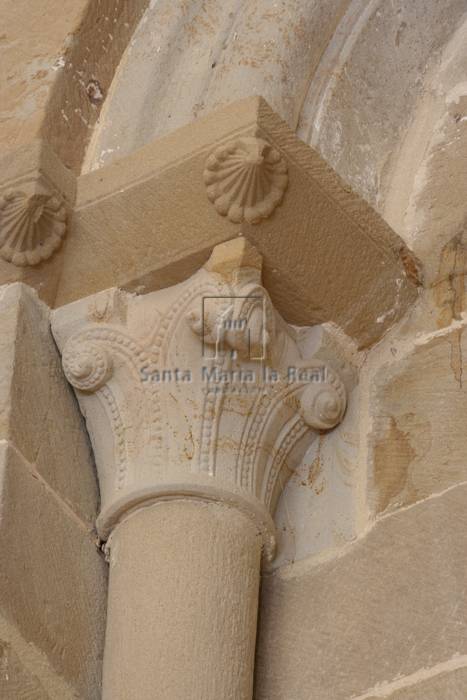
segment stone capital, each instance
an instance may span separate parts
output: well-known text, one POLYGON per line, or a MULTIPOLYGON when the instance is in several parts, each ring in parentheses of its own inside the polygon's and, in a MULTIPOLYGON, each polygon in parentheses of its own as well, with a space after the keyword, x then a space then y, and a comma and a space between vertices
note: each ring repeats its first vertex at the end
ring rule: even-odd
POLYGON ((341 421, 346 405, 345 388, 335 371, 305 354, 308 329, 295 329, 282 321, 261 282, 261 255, 242 237, 216 247, 206 265, 185 282, 163 290, 140 296, 116 289, 107 290, 54 311, 53 331, 62 355, 64 372, 75 390, 87 424, 95 452, 103 506, 98 521, 98 533, 105 540, 123 515, 160 499, 187 498, 220 501, 238 508, 253 518, 264 537, 265 553, 272 554, 274 538, 272 516, 278 497, 291 471, 319 431, 331 429, 341 421))

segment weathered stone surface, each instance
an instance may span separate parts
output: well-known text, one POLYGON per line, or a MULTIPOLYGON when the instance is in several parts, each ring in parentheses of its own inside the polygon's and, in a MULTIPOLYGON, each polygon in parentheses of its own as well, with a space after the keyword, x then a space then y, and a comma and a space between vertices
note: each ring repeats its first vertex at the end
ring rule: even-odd
POLYGON ((467 537, 466 486, 458 486, 440 496, 390 515, 379 521, 367 535, 349 547, 338 557, 310 568, 299 564, 264 578, 257 663, 256 700, 308 700, 315 697, 321 700, 345 700, 363 695, 382 683, 415 673, 420 669, 467 653, 467 596, 465 582, 467 574, 467 537))
MULTIPOLYGON (((393 692, 386 691, 383 686, 377 695, 370 694, 355 700, 377 700, 383 698, 387 700, 464 700, 466 696, 467 686, 467 669, 463 668, 451 672, 441 673, 433 678, 419 682, 415 682, 409 686, 393 692)), ((404 686, 404 678, 397 683, 404 686)), ((419 675, 423 676, 425 668, 419 675)))
POLYGON ((102 0, 96 2, 85 0, 37 0, 33 5, 27 0, 2 0, 2 32, 0 36, 0 47, 5 78, 0 89, 0 144, 4 147, 19 146, 41 136, 48 141, 65 164, 79 172, 81 162, 91 129, 98 116, 118 63, 149 0, 135 0, 131 3, 102 0))
POLYGON ((81 415, 61 370, 60 360, 49 328, 49 310, 26 285, 18 283, 0 288, 0 352, 2 359, 0 375, 0 548, 2 552, 0 571, 0 637, 5 643, 5 653, 0 663, 0 696, 17 700, 21 698, 52 698, 59 700, 71 699, 79 689, 84 697, 94 698, 100 673, 100 660, 105 612, 106 569, 94 545, 92 532, 97 508, 98 494, 93 462, 81 415))
POLYGON ((323 2, 300 0, 271 4, 270 0, 253 0, 246 5, 238 0, 191 0, 187 2, 160 1, 150 4, 132 39, 130 46, 122 61, 108 97, 102 117, 93 134, 93 141, 87 155, 87 168, 96 168, 134 151, 162 135, 191 122, 215 108, 255 94, 264 96, 291 128, 295 129, 310 79, 333 32, 350 0, 327 0, 323 2))
POLYGON ((69 220, 76 194, 76 178, 63 165, 45 141, 35 140, 30 143, 14 148, 2 149, 0 159, 0 284, 22 281, 36 289, 40 297, 51 305, 55 298, 64 255, 64 243, 69 232, 69 220), (29 220, 30 227, 26 228, 25 219, 29 220), (33 200, 40 200, 35 206, 33 200), (49 246, 42 245, 48 240, 49 246), (22 210, 17 206, 22 202, 22 210), (44 202, 48 210, 44 211, 44 202))
POLYGON ((104 669, 103 700, 252 700, 254 656, 260 574, 261 540, 251 520, 232 508, 216 503, 178 499, 142 509, 134 513, 116 528, 110 541, 110 571, 108 620, 104 669))
POLYGON ((0 305, 0 319, 2 330, 0 337, 0 350, 2 361, 0 376, 0 439, 10 440, 40 475, 92 529, 97 510, 98 490, 91 450, 79 409, 62 371, 60 359, 50 331, 48 309, 27 286, 19 283, 1 288, 0 305))
POLYGON ((39 679, 30 673, 23 665, 13 649, 7 642, 0 641, 0 697, 4 700, 50 700, 50 696, 41 683, 39 679))
POLYGON ((459 322, 452 330, 422 336, 399 352, 392 361, 384 364, 371 380, 370 400, 371 428, 369 439, 369 462, 370 470, 369 499, 372 512, 376 513, 415 502, 452 485, 467 480, 467 467, 464 441, 458 438, 464 434, 464 417, 467 411, 467 391, 464 381, 464 359, 467 355, 467 336, 465 332, 465 322, 459 322))
MULTIPOLYGON (((409 4, 403 0, 370 2, 357 0, 348 4, 348 10, 311 81, 302 111, 298 133, 305 141, 316 146, 326 159, 353 188, 379 208, 384 200, 385 181, 400 143, 422 97, 429 92, 428 81, 431 69, 438 69, 443 48, 463 21, 466 9, 464 0, 413 0, 409 4)), ((406 177, 394 203, 402 217, 405 210, 403 202, 412 189, 407 177, 411 178, 414 161, 405 161, 406 177)), ((427 136, 426 122, 415 125, 422 140, 427 136)), ((404 231, 395 227, 402 236, 404 231)))
MULTIPOLYGON (((103 106, 121 58, 144 11, 150 0, 133 0, 129 2, 120 2, 113 0, 88 1, 84 3, 80 1, 82 14, 80 23, 73 25, 69 18, 70 31, 74 38, 67 45, 60 62, 60 70, 52 88, 46 116, 42 124, 41 134, 53 147, 65 164, 76 172, 80 171, 87 143, 103 106), (61 128, 56 128, 57 122, 61 128)), ((56 6, 56 0, 42 0, 50 5, 52 13, 57 7, 59 16, 73 15, 64 11, 63 4, 56 6)))
POLYGON ((1 441, 0 446, 0 549, 2 553, 2 564, 0 570, 0 607, 3 616, 18 629, 19 633, 45 655, 58 676, 63 677, 79 696, 91 700, 98 700, 99 693, 105 617, 106 567, 90 535, 71 511, 7 442, 1 441))
POLYGON ((9 700, 77 700, 77 693, 64 677, 58 675, 46 655, 32 643, 29 639, 22 636, 14 623, 8 622, 0 611, 0 698, 9 700))
POLYGON ((0 142, 3 147, 25 143, 37 137, 47 106, 47 100, 53 83, 57 76, 56 72, 62 64, 61 60, 67 41, 67 35, 78 27, 88 0, 68 0, 58 3, 54 0, 39 0, 33 4, 26 0, 3 0, 2 5, 2 30, 0 41, 4 79, 1 86, 0 97, 1 110, 0 115, 0 142))
POLYGON ((315 356, 330 362, 346 384, 348 393, 346 413, 341 424, 328 433, 322 433, 309 449, 298 467, 293 472, 284 488, 274 517, 278 535, 278 552, 273 564, 274 569, 331 550, 336 551, 357 536, 359 530, 358 493, 362 477, 359 458, 360 440, 360 404, 361 398, 358 383, 358 367, 359 355, 354 346, 340 336, 336 339, 335 328, 314 327, 311 336, 316 345, 315 356))
MULTIPOLYGON (((456 0, 445 3, 433 3, 435 13, 442 13, 441 21, 433 34, 444 33, 446 43, 435 52, 436 62, 420 82, 424 89, 410 116, 410 126, 401 141, 399 151, 391 168, 385 195, 384 216, 423 261, 425 282, 432 292, 431 304, 436 306, 436 313, 425 316, 425 329, 432 324, 435 328, 448 325, 453 318, 459 318, 459 311, 465 309, 463 297, 466 270, 463 260, 465 241, 467 162, 466 148, 467 142, 467 85, 465 81, 465 48, 467 40, 467 25, 464 2, 456 0)), ((433 32, 421 32, 416 24, 409 27, 412 37, 418 30, 425 51, 432 53, 433 32)), ((423 10, 420 22, 425 22, 428 15, 425 4, 421 3, 423 10)))

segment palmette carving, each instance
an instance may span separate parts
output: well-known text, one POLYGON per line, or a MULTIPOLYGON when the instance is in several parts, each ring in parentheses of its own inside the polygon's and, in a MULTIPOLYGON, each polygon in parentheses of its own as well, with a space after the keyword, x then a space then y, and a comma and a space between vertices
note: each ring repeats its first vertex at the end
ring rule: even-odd
POLYGON ((219 213, 237 224, 243 221, 254 224, 271 215, 282 199, 288 184, 287 165, 280 152, 263 139, 256 137, 240 137, 218 148, 207 159, 204 176, 208 197, 219 213))
POLYGON ((61 244, 66 232, 67 211, 63 200, 59 194, 48 192, 30 194, 20 191, 12 191, 0 196, 0 255, 6 260, 18 266, 36 265, 52 256, 61 244))
POLYGON ((97 295, 116 311, 103 321, 89 323, 89 302, 83 300, 73 305, 78 320, 67 325, 68 314, 61 309, 54 314, 53 330, 62 353, 65 374, 78 393, 78 398, 89 427, 99 473, 103 510, 97 524, 104 539, 121 516, 133 508, 159 498, 188 497, 219 500, 231 503, 255 519, 268 547, 273 531, 271 515, 291 468, 297 464, 318 431, 337 423, 345 408, 345 390, 336 373, 329 371, 323 363, 302 358, 294 330, 278 316, 265 289, 260 285, 261 271, 246 266, 241 273, 228 279, 221 274, 203 268, 184 284, 137 298, 118 290, 97 295), (326 397, 326 389, 339 402, 337 410, 326 397))

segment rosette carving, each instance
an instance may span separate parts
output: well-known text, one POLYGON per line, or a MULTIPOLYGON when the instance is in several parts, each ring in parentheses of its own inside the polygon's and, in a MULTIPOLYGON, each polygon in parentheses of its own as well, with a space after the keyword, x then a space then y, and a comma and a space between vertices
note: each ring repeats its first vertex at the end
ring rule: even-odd
POLYGON ((282 155, 265 140, 255 137, 240 137, 235 140, 219 147, 207 159, 204 176, 208 197, 220 214, 229 218, 232 222, 239 223, 246 221, 253 224, 271 215, 282 199, 288 183, 287 164, 282 155))
POLYGON ((68 380, 75 388, 85 392, 91 393, 96 391, 106 383, 112 374, 113 369, 111 359, 108 354, 101 346, 94 343, 86 342, 76 343, 72 337, 64 347, 62 358, 63 369, 68 380))
POLYGON ((11 191, 0 197, 0 254, 2 258, 18 266, 36 265, 50 257, 60 245, 66 232, 66 222, 67 214, 63 199, 60 195, 48 193, 36 193, 29 195, 21 191, 11 191))
POLYGON ((307 425, 316 430, 329 430, 335 427, 342 421, 346 408, 346 390, 340 378, 331 370, 326 368, 326 381, 322 382, 312 382, 307 385, 300 398, 300 407, 299 411, 303 419, 307 425))

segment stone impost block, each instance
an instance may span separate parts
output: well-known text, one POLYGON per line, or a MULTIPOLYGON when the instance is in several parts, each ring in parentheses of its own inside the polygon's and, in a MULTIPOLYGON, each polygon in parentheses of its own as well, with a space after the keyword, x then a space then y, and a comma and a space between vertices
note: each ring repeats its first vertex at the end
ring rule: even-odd
POLYGON ((276 307, 288 322, 302 326, 328 321, 336 322, 363 347, 376 341, 405 311, 418 294, 419 266, 403 242, 367 203, 350 190, 312 148, 300 141, 260 97, 238 101, 166 136, 103 168, 75 177, 42 140, 6 153, 0 160, 0 283, 22 280, 36 288, 49 305, 60 306, 113 286, 148 293, 183 281, 206 261, 214 247, 241 234, 255 245, 264 258, 264 278, 276 307))
POLYGON ((288 322, 304 326, 333 320, 363 346, 373 343, 404 313, 417 294, 418 266, 403 242, 368 204, 350 190, 312 148, 301 142, 260 97, 240 101, 180 129, 103 168, 79 176, 78 192, 56 305, 60 306, 113 286, 146 293, 184 281, 206 261, 214 246, 242 234, 256 246, 264 260, 264 279, 276 307, 288 322))

